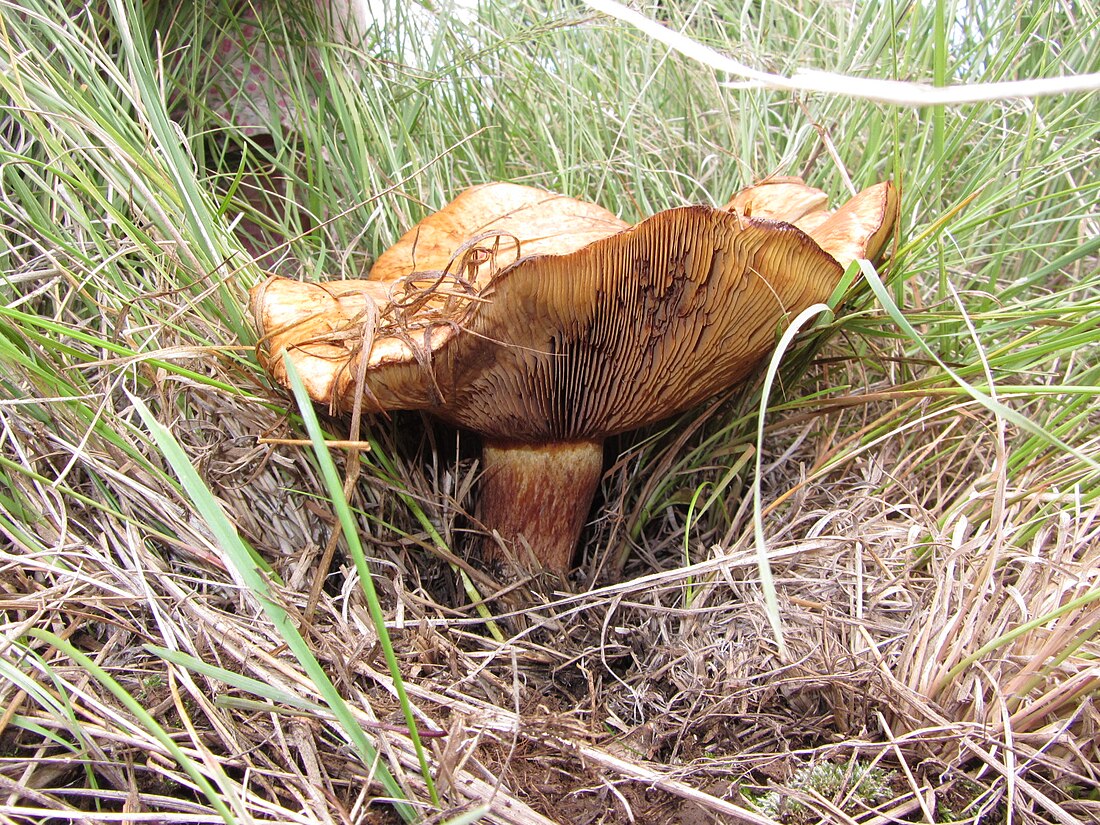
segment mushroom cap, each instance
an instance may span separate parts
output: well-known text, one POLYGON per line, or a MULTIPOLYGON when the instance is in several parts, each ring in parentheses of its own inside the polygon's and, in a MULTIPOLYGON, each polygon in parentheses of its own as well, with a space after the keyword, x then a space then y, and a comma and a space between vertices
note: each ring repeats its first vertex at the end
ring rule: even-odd
MULTIPOLYGON (((743 379, 774 345, 782 326, 808 305, 827 299, 843 274, 843 265, 805 232, 788 222, 759 215, 780 212, 760 191, 741 198, 748 210, 690 206, 663 211, 631 228, 616 230, 608 212, 536 190, 524 194, 495 185, 465 192, 448 209, 466 200, 484 204, 489 195, 505 208, 501 219, 485 214, 469 219, 438 213, 429 227, 408 234, 378 260, 384 280, 354 280, 314 284, 273 277, 252 291, 252 310, 264 338, 261 355, 276 381, 287 384, 282 354, 288 352, 314 400, 348 411, 361 391, 364 410, 422 409, 502 443, 598 439, 676 414, 743 379), (501 241, 496 234, 463 250, 469 227, 494 232, 525 211, 536 220, 508 231, 519 240, 520 256, 497 266, 501 241), (565 209, 566 231, 554 236, 554 218, 538 212, 537 201, 565 209), (421 265, 437 268, 427 274, 407 274, 421 265), (454 273, 456 250, 468 261, 454 273)), ((850 250, 884 242, 896 213, 896 197, 887 183, 854 209, 842 208, 813 228, 838 249, 850 250), (872 226, 875 211, 884 225, 872 226)), ((819 196, 788 189, 802 217, 820 211, 819 196)))
POLYGON ((777 176, 765 179, 737 193, 724 207, 727 211, 735 211, 745 217, 782 221, 794 224, 808 215, 827 213, 828 197, 822 190, 807 185, 798 177, 777 176))
POLYGON ((821 248, 837 260, 845 268, 856 259, 877 260, 893 230, 899 214, 900 204, 897 189, 887 180, 867 188, 856 195, 831 214, 806 216, 795 225, 804 226, 807 232, 821 248))
POLYGON ((508 183, 489 183, 468 188, 441 210, 428 216, 407 232, 377 259, 370 273, 370 281, 394 282, 414 272, 443 271, 460 264, 463 276, 482 287, 502 265, 522 257, 543 254, 567 254, 587 244, 626 229, 629 225, 603 207, 537 188, 508 183), (467 256, 465 261, 454 259, 468 248, 472 241, 476 248, 491 249, 492 255, 467 256))
POLYGON ((798 177, 773 177, 760 182, 736 194, 724 208, 742 215, 788 222, 803 230, 844 267, 858 258, 876 259, 891 233, 899 212, 899 202, 896 188, 888 181, 873 185, 857 194, 834 212, 827 211, 827 195, 822 190, 808 186, 798 177))

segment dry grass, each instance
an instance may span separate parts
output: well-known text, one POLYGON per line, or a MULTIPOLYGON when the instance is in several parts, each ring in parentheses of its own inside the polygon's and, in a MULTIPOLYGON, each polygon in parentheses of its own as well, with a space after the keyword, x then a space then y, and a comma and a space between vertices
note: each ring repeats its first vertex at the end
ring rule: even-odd
MULTIPOLYGON (((448 811, 487 801, 497 822, 598 821, 604 808, 610 821, 736 821, 746 789, 783 788, 804 764, 870 762, 890 771, 891 798, 867 811, 843 784, 836 800, 788 787, 805 809, 795 821, 830 820, 842 808, 858 822, 874 822, 888 810, 1001 814, 1009 804, 1024 821, 1081 821, 1097 813, 1076 789, 1097 786, 1096 650, 1087 633, 1100 617, 1095 597, 974 659, 972 652, 1096 589, 1095 503, 1046 521, 1023 548, 1011 539, 1052 497, 1011 490, 996 469, 997 439, 952 438, 959 418, 949 407, 923 424, 929 443, 953 441, 942 462, 959 470, 957 479, 904 469, 909 437, 903 432, 823 475, 806 480, 824 445, 801 426, 774 426, 768 443, 786 457, 767 477, 769 500, 792 494, 765 521, 791 659, 780 662, 770 641, 748 539, 694 548, 699 557, 680 565, 683 508, 669 507, 663 528, 647 531, 645 554, 667 570, 557 598, 520 616, 496 618, 513 633, 498 643, 462 601, 448 567, 424 551, 432 543, 377 483, 361 486, 355 502, 379 528, 371 550, 403 671, 448 811), (992 502, 995 521, 966 515, 992 502), (939 525, 927 501, 954 517, 939 525), (886 467, 902 468, 883 492, 886 467)), ((4 414, 6 443, 26 447, 15 460, 40 478, 64 478, 74 491, 107 482, 117 506, 77 502, 21 475, 25 501, 42 503, 34 527, 45 552, 32 553, 15 535, 2 557, 5 659, 23 675, 6 684, 0 740, 4 743, 9 817, 87 810, 87 790, 64 791, 80 774, 94 774, 99 811, 155 811, 166 820, 195 821, 210 812, 155 738, 54 645, 24 635, 31 626, 50 630, 84 652, 133 696, 238 798, 237 816, 284 821, 390 821, 371 799, 365 769, 347 755, 323 711, 296 712, 285 697, 316 703, 316 694, 249 593, 226 570, 218 548, 173 488, 75 426, 44 443, 10 404, 4 414), (174 649, 277 690, 283 701, 267 702, 243 685, 167 662, 150 645, 174 649), (63 747, 66 717, 78 721, 81 739, 63 747)), ((181 386, 167 408, 191 411, 168 422, 241 531, 284 579, 278 595, 363 723, 421 796, 403 722, 352 567, 339 557, 331 572, 316 567, 334 520, 305 449, 257 445, 256 436, 286 427, 278 412, 205 387, 181 386), (328 575, 315 604, 309 602, 314 577, 328 575)), ((401 487, 420 502, 447 537, 459 535, 470 489, 458 481, 468 462, 450 465, 456 434, 437 432, 434 450, 410 416, 391 425, 401 487)), ((826 435, 850 425, 844 413, 816 418, 813 429, 826 435)), ((609 504, 588 546, 602 547, 617 513, 609 504)), ((234 380, 212 355, 190 363, 218 380, 234 380)), ((617 501, 613 476, 604 499, 617 501)))

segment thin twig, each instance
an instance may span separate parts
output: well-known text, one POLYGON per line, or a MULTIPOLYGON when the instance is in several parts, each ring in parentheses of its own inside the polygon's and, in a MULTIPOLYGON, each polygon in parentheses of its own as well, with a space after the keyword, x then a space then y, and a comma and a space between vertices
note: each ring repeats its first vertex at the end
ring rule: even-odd
POLYGON ((732 88, 767 88, 803 92, 817 92, 916 108, 929 106, 962 104, 1063 94, 1084 93, 1100 89, 1100 73, 1086 74, 940 87, 919 83, 859 77, 810 69, 800 69, 789 77, 755 69, 671 29, 613 0, 584 0, 588 6, 632 25, 656 40, 694 60, 726 74, 742 77, 744 81, 728 84, 732 88))

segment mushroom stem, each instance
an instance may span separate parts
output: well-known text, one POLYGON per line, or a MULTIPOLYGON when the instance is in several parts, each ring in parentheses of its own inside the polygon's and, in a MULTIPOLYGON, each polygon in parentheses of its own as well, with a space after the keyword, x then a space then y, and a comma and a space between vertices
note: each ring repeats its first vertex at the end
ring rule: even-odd
MULTIPOLYGON (((480 493, 480 519, 489 530, 497 532, 511 553, 511 560, 523 566, 529 559, 527 547, 538 566, 564 580, 571 568, 574 552, 602 472, 603 455, 602 440, 536 444, 487 441, 483 445, 483 474, 480 493)), ((499 543, 491 536, 484 544, 489 558, 508 560, 499 543)))

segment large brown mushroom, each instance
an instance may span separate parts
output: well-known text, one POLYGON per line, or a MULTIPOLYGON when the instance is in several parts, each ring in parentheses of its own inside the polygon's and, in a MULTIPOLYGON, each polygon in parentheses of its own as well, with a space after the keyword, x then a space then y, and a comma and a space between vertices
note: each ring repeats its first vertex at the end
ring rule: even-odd
MULTIPOLYGON (((479 516, 521 566, 566 576, 600 476, 604 438, 677 414, 745 378, 773 347, 781 327, 806 307, 829 297, 850 259, 879 255, 899 210, 896 193, 890 182, 872 186, 830 215, 823 193, 795 179, 777 179, 742 191, 723 209, 694 205, 664 211, 630 228, 601 207, 511 183, 476 186, 415 227, 377 260, 369 279, 311 283, 271 277, 252 291, 252 311, 262 336, 260 356, 277 383, 287 384, 284 353, 293 361, 312 398, 339 411, 350 411, 358 397, 363 411, 421 409, 483 437, 479 516)), ((488 541, 488 554, 500 558, 499 543, 488 541)))

